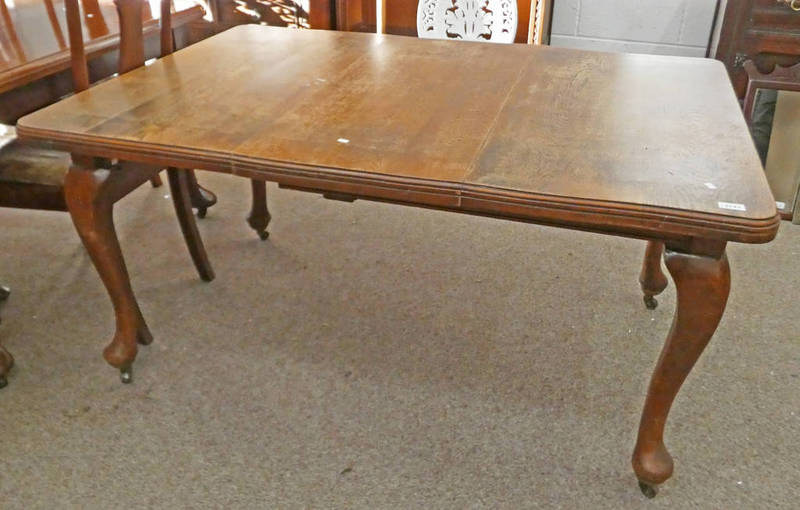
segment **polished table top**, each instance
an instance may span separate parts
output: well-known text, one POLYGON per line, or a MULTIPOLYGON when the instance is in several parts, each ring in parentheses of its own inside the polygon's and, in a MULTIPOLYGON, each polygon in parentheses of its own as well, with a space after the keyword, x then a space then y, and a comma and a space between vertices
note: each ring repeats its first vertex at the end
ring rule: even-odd
MULTIPOLYGON (((69 66, 68 34, 63 0, 0 0, 0 93, 5 91, 47 74, 64 69, 69 66)), ((119 31, 118 19, 113 0, 81 0, 84 33, 87 49, 90 53, 100 47, 117 44, 119 31)), ((196 19, 203 16, 203 9, 195 0, 174 0, 175 26, 180 25, 187 17, 196 19)), ((150 30, 157 29, 157 20, 160 15, 159 0, 146 1, 143 17, 150 30)))
POLYGON ((146 67, 109 81, 22 119, 18 125, 20 136, 49 141, 62 149, 243 174, 264 174, 282 184, 625 235, 665 239, 683 237, 762 243, 774 238, 778 224, 776 207, 723 64, 709 59, 597 53, 556 48, 422 40, 397 36, 245 26, 224 32, 146 67))

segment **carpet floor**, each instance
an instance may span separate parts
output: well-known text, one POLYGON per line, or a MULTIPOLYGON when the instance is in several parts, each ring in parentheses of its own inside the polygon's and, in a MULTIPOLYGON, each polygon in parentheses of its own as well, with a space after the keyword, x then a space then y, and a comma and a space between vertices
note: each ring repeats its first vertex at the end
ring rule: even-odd
POLYGON ((0 509, 210 508, 283 509, 536 509, 794 509, 800 507, 800 312, 800 227, 784 223, 775 242, 765 245, 729 245, 733 291, 717 333, 675 402, 667 428, 667 444, 675 459, 675 474, 650 501, 639 492, 629 462, 646 386, 674 313, 675 289, 671 283, 654 312, 644 308, 637 282, 644 242, 363 201, 347 204, 270 186, 271 238, 262 243, 243 221, 249 207, 249 183, 243 179, 199 173, 200 181, 219 194, 219 202, 199 224, 218 278, 209 284, 199 281, 183 244, 166 189, 144 186, 117 205, 116 222, 135 290, 156 342, 140 349, 132 385, 124 385, 100 355, 114 328, 111 304, 66 214, 0 209, 0 279, 13 290, 1 307, 0 340, 17 359, 0 397, 0 509))

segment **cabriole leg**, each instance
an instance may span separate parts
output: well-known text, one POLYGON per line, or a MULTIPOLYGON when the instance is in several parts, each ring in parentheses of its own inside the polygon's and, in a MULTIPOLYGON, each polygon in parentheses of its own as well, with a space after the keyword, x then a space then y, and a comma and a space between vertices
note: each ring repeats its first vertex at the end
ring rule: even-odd
POLYGON ((668 281, 661 268, 661 259, 664 252, 664 243, 660 241, 648 241, 647 244, 642 268, 639 279, 644 298, 644 302, 647 308, 652 310, 656 308, 658 303, 655 296, 661 293, 668 285, 668 281))
POLYGON ((633 468, 640 483, 640 487, 648 497, 654 497, 656 486, 669 478, 673 471, 673 461, 663 442, 663 433, 671 405, 681 386, 715 331, 724 311, 730 288, 729 264, 723 246, 716 257, 684 254, 667 250, 664 257, 668 270, 672 276, 677 290, 677 305, 672 325, 651 379, 641 419, 637 441, 632 459, 633 468))
POLYGON ((123 382, 130 382, 132 365, 137 353, 137 343, 148 344, 152 341, 152 336, 146 324, 133 293, 113 222, 113 204, 133 189, 153 176, 153 171, 139 170, 133 167, 123 170, 94 169, 91 160, 81 157, 73 157, 73 163, 66 176, 64 190, 70 215, 84 245, 110 296, 116 315, 116 331, 112 341, 104 350, 104 357, 108 363, 120 370, 123 382))

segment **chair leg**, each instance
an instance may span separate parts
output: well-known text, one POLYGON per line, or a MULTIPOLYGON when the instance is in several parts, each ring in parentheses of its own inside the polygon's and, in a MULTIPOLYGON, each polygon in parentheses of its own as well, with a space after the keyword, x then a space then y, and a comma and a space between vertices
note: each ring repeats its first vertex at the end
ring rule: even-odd
MULTIPOLYGON (((0 389, 4 388, 7 384, 7 375, 14 363, 14 360, 10 353, 0 344, 0 389)), ((10 294, 10 289, 4 285, 0 285, 0 301, 6 300, 10 294)))
POLYGON ((5 301, 10 295, 10 288, 4 285, 0 285, 0 301, 5 301))
POLYGON ((254 229, 262 240, 266 240, 269 236, 269 232, 266 230, 271 219, 271 216, 268 210, 267 204, 266 183, 255 179, 251 179, 252 197, 252 205, 251 210, 247 219, 249 226, 254 229))
POLYGON ((194 170, 186 170, 187 176, 188 188, 191 206, 197 209, 197 216, 202 219, 206 216, 208 208, 216 204, 217 198, 215 194, 209 190, 199 185, 194 170))
POLYGON ((213 280, 215 275, 207 256, 192 210, 192 205, 190 199, 190 171, 173 168, 168 168, 167 173, 173 201, 182 232, 193 261, 202 280, 207 281, 213 280))
POLYGON ((5 301, 10 295, 10 288, 4 285, 0 285, 0 301, 5 301))
POLYGON ((10 353, 0 344, 0 390, 8 385, 7 379, 7 375, 10 370, 13 366, 14 360, 10 353))
POLYGON ((162 186, 163 182, 159 174, 157 174, 149 180, 153 188, 157 188, 162 186))

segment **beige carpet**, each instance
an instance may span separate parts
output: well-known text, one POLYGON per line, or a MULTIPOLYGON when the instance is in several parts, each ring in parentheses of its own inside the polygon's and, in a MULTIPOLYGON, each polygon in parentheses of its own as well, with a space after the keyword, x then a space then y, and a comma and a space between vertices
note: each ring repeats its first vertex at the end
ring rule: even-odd
POLYGON ((531 508, 600 509, 797 509, 800 478, 800 343, 797 293, 800 288, 800 227, 784 224, 775 243, 761 246, 730 245, 733 287, 727 311, 716 336, 675 402, 666 438, 676 462, 676 473, 652 502, 639 493, 629 462, 645 388, 674 311, 674 288, 671 284, 654 313, 645 309, 636 283, 644 242, 367 202, 345 204, 270 186, 271 238, 261 243, 243 222, 250 203, 247 180, 201 173, 201 181, 220 194, 220 202, 200 224, 218 278, 209 285, 198 280, 181 239, 166 188, 143 187, 117 207, 117 224, 135 289, 156 341, 140 351, 132 385, 124 386, 100 356, 114 329, 110 303, 65 214, 0 210, 0 279, 13 288, 1 311, 0 339, 18 359, 7 388, 0 392, 0 509, 126 508, 403 509, 531 508))

